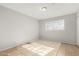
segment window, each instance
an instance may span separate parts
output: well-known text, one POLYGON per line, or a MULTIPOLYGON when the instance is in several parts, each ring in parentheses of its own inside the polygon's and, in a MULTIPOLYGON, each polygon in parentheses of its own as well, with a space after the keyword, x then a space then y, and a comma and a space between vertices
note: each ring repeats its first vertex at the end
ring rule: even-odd
POLYGON ((60 19, 62 20, 54 20, 45 24, 46 28, 47 31, 56 30, 64 30, 64 19, 60 19))

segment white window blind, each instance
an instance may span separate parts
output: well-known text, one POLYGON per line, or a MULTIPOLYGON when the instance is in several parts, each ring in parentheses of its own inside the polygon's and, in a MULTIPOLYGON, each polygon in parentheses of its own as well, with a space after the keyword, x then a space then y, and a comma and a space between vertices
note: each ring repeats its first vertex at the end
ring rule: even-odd
POLYGON ((64 19, 59 19, 61 20, 54 20, 49 22, 45 24, 45 28, 47 31, 56 30, 64 30, 64 19))

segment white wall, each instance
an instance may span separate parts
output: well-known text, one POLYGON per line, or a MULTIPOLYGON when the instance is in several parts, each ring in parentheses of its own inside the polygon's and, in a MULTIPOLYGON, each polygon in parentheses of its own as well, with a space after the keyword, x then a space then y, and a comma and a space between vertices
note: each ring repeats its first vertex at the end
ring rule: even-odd
POLYGON ((40 39, 46 39, 55 41, 67 43, 76 44, 77 39, 76 38, 76 13, 73 14, 65 15, 64 16, 56 17, 44 20, 41 20, 40 23, 40 39), (45 28, 45 24, 50 21, 51 22, 53 20, 59 20, 57 19, 61 20, 59 19, 64 19, 65 25, 64 23, 65 29, 62 31, 46 31, 45 28))
POLYGON ((77 44, 79 47, 79 10, 77 13, 77 44))
POLYGON ((39 27, 38 21, 33 18, 31 18, 27 16, 26 16, 14 11, 4 7, 0 6, 0 50, 4 50, 8 48, 10 48, 22 43, 30 41, 37 39, 38 39, 38 32, 39 34, 38 29, 38 25, 39 27))

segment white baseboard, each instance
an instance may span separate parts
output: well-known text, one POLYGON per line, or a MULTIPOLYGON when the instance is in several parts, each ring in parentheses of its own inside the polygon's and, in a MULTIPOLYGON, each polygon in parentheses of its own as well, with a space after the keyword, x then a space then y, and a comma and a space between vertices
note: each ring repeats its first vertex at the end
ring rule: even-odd
POLYGON ((16 47, 18 45, 13 45, 15 46, 10 46, 6 48, 0 49, 0 53, 2 51, 4 51, 8 49, 16 47))

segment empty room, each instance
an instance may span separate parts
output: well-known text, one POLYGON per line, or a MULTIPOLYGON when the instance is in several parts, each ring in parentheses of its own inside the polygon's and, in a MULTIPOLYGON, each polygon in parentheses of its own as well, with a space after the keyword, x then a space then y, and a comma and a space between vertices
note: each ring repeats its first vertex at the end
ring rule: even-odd
POLYGON ((0 3, 0 56, 79 56, 79 3, 0 3))

